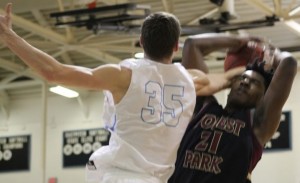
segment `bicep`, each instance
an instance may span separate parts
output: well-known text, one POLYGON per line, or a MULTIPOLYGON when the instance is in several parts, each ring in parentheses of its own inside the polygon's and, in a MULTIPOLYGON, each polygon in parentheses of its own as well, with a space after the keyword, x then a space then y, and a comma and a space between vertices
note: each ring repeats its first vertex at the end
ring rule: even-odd
POLYGON ((119 65, 109 64, 105 65, 103 65, 93 69, 78 66, 68 65, 63 66, 63 67, 60 72, 56 75, 55 83, 61 84, 66 86, 77 87, 86 89, 97 90, 111 90, 120 74, 121 74, 121 70, 119 65))

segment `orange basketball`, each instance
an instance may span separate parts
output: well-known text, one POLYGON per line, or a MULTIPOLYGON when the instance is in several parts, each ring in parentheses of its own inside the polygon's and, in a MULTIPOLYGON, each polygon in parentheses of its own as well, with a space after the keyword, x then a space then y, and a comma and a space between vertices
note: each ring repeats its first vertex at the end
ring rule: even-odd
POLYGON ((227 71, 230 69, 240 66, 245 66, 249 63, 251 63, 256 60, 262 61, 264 56, 264 52, 262 47, 257 45, 248 46, 248 45, 241 48, 239 51, 235 52, 228 52, 224 61, 224 70, 227 71))

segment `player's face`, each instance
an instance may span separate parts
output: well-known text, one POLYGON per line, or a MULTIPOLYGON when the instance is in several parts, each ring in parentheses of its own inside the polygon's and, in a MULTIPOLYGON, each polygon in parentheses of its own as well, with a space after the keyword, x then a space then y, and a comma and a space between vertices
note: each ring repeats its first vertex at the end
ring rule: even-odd
POLYGON ((255 107, 260 100, 264 94, 265 88, 264 82, 264 78, 260 74, 256 72, 251 70, 247 70, 240 76, 236 78, 233 82, 228 98, 228 102, 232 105, 239 107, 247 108, 251 108, 255 107))

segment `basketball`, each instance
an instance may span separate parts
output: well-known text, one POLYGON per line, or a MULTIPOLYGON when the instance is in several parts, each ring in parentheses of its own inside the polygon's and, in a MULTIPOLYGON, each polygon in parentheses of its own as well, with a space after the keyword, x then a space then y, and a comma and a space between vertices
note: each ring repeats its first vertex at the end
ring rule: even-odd
POLYGON ((224 61, 224 71, 228 71, 230 69, 241 66, 245 66, 249 63, 251 63, 256 60, 262 61, 264 56, 264 51, 263 47, 262 47, 257 44, 247 44, 249 45, 242 47, 239 51, 235 52, 232 52, 228 51, 226 55, 226 57, 224 61))

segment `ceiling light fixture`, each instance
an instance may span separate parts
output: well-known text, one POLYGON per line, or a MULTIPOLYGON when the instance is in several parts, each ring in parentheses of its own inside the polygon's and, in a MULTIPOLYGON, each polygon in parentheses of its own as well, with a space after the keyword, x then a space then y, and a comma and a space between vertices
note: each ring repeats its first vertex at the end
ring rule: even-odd
MULTIPOLYGON (((300 33, 300 24, 297 22, 291 19, 289 20, 284 21, 285 24, 293 30, 297 32, 298 33, 300 33)), ((299 6, 295 8, 288 13, 288 14, 290 17, 295 15, 296 14, 300 11, 300 6, 299 6)))
POLYGON ((292 16, 296 14, 300 11, 300 6, 299 6, 295 8, 288 13, 290 17, 291 16, 292 16))
POLYGON ((285 24, 290 27, 290 28, 294 30, 298 33, 300 33, 300 24, 293 20, 289 20, 285 21, 285 24))
POLYGON ((142 52, 137 52, 139 53, 135 53, 134 57, 138 59, 144 58, 144 53, 142 52))
POLYGON ((78 92, 74 91, 64 87, 60 86, 57 86, 49 88, 50 91, 57 94, 61 95, 68 98, 74 98, 79 96, 78 92))

